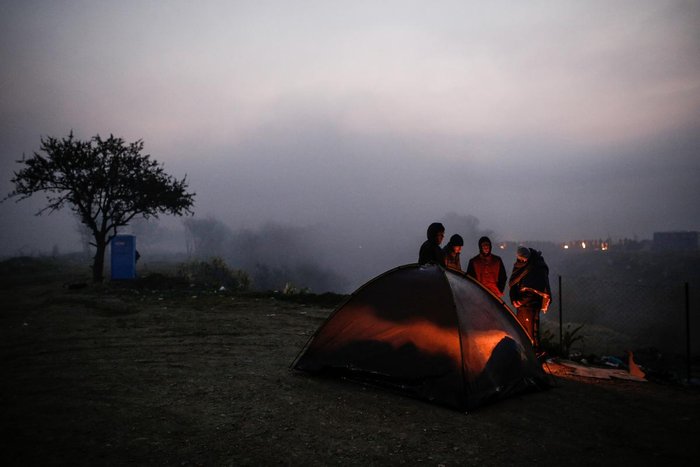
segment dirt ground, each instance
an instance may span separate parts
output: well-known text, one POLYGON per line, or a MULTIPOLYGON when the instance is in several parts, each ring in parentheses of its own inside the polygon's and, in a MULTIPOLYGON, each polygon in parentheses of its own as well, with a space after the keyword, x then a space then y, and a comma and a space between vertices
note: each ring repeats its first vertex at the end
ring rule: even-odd
POLYGON ((334 307, 332 303, 299 303, 268 296, 243 296, 187 288, 175 290, 90 285, 75 290, 65 287, 65 278, 4 276, 0 317, 0 406, 2 410, 0 462, 3 466, 52 465, 233 465, 485 465, 694 465, 700 457, 700 392, 695 388, 645 382, 579 377, 552 362, 554 389, 522 395, 465 414, 380 389, 343 381, 315 378, 289 370, 289 366, 307 340, 334 307))

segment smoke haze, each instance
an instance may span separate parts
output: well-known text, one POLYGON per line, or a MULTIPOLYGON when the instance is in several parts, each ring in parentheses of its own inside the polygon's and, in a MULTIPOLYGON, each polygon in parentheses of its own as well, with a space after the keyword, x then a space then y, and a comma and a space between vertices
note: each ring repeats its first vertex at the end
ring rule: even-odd
MULTIPOLYGON (((497 240, 568 240, 584 238, 650 237, 655 231, 700 230, 700 53, 700 7, 693 1, 541 2, 422 2, 222 2, 68 2, 4 2, 0 15, 2 102, 0 110, 0 190, 8 194, 17 160, 38 150, 41 136, 66 136, 72 129, 80 139, 112 133, 129 141, 144 139, 145 149, 177 179, 187 174, 190 190, 196 192, 194 219, 216 219, 231 237, 225 253, 242 265, 256 267, 255 255, 273 267, 309 264, 351 286, 392 266, 414 261, 429 223, 443 220, 448 236, 458 232, 466 238, 465 257, 476 252, 473 236, 487 231, 497 240)), ((42 195, 16 204, 11 201, 0 204, 0 256, 81 248, 76 222, 67 211, 41 217, 32 215, 44 205, 42 195)), ((163 239, 160 246, 185 251, 185 228, 179 219, 163 219, 160 226, 181 232, 163 239)))

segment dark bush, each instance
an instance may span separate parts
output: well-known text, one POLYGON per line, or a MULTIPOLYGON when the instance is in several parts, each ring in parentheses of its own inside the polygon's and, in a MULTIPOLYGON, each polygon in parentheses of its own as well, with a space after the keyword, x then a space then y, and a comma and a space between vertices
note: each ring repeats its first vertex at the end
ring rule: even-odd
POLYGON ((177 270, 177 275, 186 279, 192 284, 203 287, 225 288, 234 291, 246 291, 250 289, 251 283, 249 275, 245 271, 230 269, 221 258, 215 257, 207 261, 192 261, 179 264, 177 270))

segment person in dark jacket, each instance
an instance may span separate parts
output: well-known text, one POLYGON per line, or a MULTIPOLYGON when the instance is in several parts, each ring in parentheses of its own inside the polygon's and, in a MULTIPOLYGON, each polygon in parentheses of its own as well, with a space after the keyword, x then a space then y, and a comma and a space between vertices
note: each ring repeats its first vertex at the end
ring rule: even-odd
POLYGON ((445 263, 446 267, 450 268, 457 271, 462 272, 460 257, 461 250, 464 243, 462 238, 459 234, 455 234, 450 237, 449 241, 443 249, 445 259, 445 263))
POLYGON ((539 352, 539 322, 540 312, 547 312, 551 299, 551 291, 549 281, 549 269, 541 253, 531 248, 520 246, 517 251, 517 258, 514 264, 509 283, 510 289, 509 293, 512 304, 516 307, 518 319, 528 333, 533 343, 535 350, 539 352))
POLYGON ((479 239, 478 245, 479 247, 479 254, 471 258, 468 263, 467 274, 475 279, 494 294, 499 297, 503 296, 507 278, 505 267, 502 260, 499 256, 492 254, 492 246, 491 241, 488 237, 484 236, 479 239))
POLYGON ((418 261, 420 265, 431 264, 437 264, 445 267, 445 260, 443 250, 439 247, 444 238, 445 230, 444 226, 440 223, 435 222, 430 225, 427 230, 427 239, 421 246, 419 252, 419 259, 418 261))

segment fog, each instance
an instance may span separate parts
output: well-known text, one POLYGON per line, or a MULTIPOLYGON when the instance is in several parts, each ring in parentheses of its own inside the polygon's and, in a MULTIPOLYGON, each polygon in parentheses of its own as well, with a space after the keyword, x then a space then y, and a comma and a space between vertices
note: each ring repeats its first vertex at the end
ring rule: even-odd
MULTIPOLYGON (((650 238, 655 231, 700 230, 700 53, 700 6, 692 1, 551 2, 433 2, 249 2, 131 2, 4 2, 1 16, 0 191, 8 194, 17 160, 38 150, 41 136, 66 136, 72 129, 80 139, 112 133, 129 141, 144 139, 145 149, 177 179, 186 175, 190 190, 196 192, 194 220, 213 221, 226 233, 219 248, 231 266, 297 277, 303 269, 316 289, 352 287, 393 266, 414 262, 429 223, 442 220, 449 236, 459 232, 467 241, 463 261, 476 252, 477 236, 486 232, 496 241, 562 241, 593 238, 650 238)), ((76 220, 66 211, 36 218, 33 214, 44 206, 42 194, 27 201, 0 203, 0 256, 81 250, 76 220)), ((136 232, 145 252, 188 252, 187 231, 182 219, 162 218, 156 226, 136 232)))

